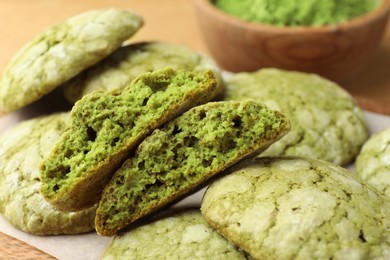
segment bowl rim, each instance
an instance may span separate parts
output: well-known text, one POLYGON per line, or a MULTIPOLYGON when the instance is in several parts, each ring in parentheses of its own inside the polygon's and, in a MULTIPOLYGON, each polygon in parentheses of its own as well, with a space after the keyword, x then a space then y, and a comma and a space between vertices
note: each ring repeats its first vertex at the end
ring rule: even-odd
POLYGON ((373 22, 379 18, 389 16, 390 10, 390 0, 381 0, 381 2, 376 8, 371 11, 360 16, 354 18, 350 20, 339 23, 334 24, 307 26, 284 26, 251 22, 243 20, 228 14, 221 10, 211 3, 212 0, 195 0, 196 5, 198 9, 202 9, 217 17, 219 20, 223 20, 228 23, 237 27, 247 28, 247 29, 255 31, 277 31, 283 33, 299 33, 328 32, 333 32, 336 30, 360 27, 366 24, 373 22))

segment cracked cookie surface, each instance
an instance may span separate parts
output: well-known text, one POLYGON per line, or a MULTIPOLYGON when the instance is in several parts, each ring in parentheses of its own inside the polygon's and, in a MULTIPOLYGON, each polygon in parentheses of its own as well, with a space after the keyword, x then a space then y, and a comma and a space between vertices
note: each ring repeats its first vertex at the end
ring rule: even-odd
POLYGON ((390 197, 390 128, 388 128, 371 136, 369 140, 364 144, 359 154, 356 159, 355 164, 355 168, 356 172, 360 178, 369 183, 390 197))
POLYGON ((185 46, 170 43, 160 42, 142 42, 121 47, 105 59, 83 72, 64 84, 65 97, 71 102, 75 102, 85 95, 96 90, 111 90, 117 88, 122 88, 140 74, 166 68, 198 71, 207 70, 212 70, 218 82, 219 93, 223 89, 220 70, 213 60, 185 46))
POLYGON ((215 259, 223 260, 228 259, 247 259, 244 253, 236 248, 209 226, 198 209, 183 209, 176 212, 163 212, 152 222, 143 224, 122 234, 115 237, 106 249, 102 258, 105 260, 122 258, 131 259, 215 259))
POLYGON ((0 111, 7 112, 15 110, 29 104, 38 99, 83 70, 101 60, 114 51, 127 39, 135 33, 142 25, 142 18, 133 12, 111 8, 90 11, 74 16, 48 29, 26 44, 15 56, 6 67, 0 80, 0 111))
POLYGON ((291 157, 264 157, 245 162, 237 167, 231 173, 211 184, 205 194, 201 206, 201 210, 209 224, 230 241, 244 250, 256 259, 388 259, 390 255, 390 200, 371 186, 360 181, 345 169, 326 162, 307 158, 291 157))
POLYGON ((94 230, 94 222, 96 205, 84 211, 76 212, 62 212, 56 209, 47 202, 40 193, 39 164, 49 153, 69 124, 69 114, 64 113, 47 116, 41 117, 20 123, 1 137, 0 144, 0 213, 14 226, 26 232, 37 235, 45 235, 74 234, 88 232, 94 230))
POLYGON ((275 69, 262 69, 255 72, 234 74, 226 79, 227 90, 225 99, 241 100, 250 98, 263 102, 267 105, 282 112, 290 119, 292 128, 290 133, 269 148, 262 156, 274 155, 304 156, 331 162, 338 165, 348 164, 358 153, 362 145, 368 138, 368 129, 366 120, 361 110, 351 96, 335 83, 314 74, 286 71, 275 69))

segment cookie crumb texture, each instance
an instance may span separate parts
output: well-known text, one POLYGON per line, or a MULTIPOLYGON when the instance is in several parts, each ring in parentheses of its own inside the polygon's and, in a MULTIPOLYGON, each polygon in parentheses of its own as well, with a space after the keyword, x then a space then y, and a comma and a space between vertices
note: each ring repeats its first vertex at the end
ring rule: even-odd
POLYGON ((111 8, 107 9, 89 11, 72 17, 48 29, 23 47, 11 61, 5 70, 0 81, 0 109, 5 112, 18 109, 36 100, 89 66, 91 66, 111 53, 115 50, 141 27, 143 22, 141 17, 134 13, 124 10, 111 8))
POLYGON ((116 88, 123 88, 140 74, 162 69, 169 67, 176 70, 192 70, 196 71, 211 70, 216 77, 218 84, 219 92, 223 91, 223 87, 220 70, 213 60, 192 50, 188 47, 176 44, 160 42, 143 42, 134 44, 127 45, 120 48, 103 60, 90 68, 84 71, 64 84, 64 92, 67 99, 73 103, 82 98, 82 96, 97 90, 112 90, 116 88))
POLYGON ((96 205, 86 210, 78 212, 63 212, 56 209, 45 200, 39 192, 40 187, 39 172, 39 164, 44 158, 48 156, 56 141, 60 140, 60 136, 65 130, 69 124, 69 113, 61 113, 37 118, 20 123, 2 136, 0 143, 0 213, 13 225, 17 228, 29 233, 36 235, 46 235, 75 234, 87 232, 94 230, 94 224, 96 205))
POLYGON ((213 183, 206 192, 202 201, 201 210, 209 224, 234 244, 246 251, 255 259, 390 259, 390 200, 385 196, 370 186, 359 181, 348 171, 328 163, 311 159, 295 158, 291 157, 281 158, 260 158, 239 167, 231 174, 213 183))
POLYGON ((360 153, 356 159, 355 166, 356 172, 359 176, 363 180, 372 185, 384 193, 390 198, 390 128, 389 128, 373 135, 363 146, 360 153))
POLYGON ((227 79, 227 93, 226 100, 233 100, 254 99, 282 112, 291 120, 291 131, 279 141, 271 146, 262 156, 286 155, 291 156, 303 156, 327 161, 339 165, 347 164, 358 154, 362 145, 369 137, 368 127, 364 115, 352 97, 344 90, 333 82, 314 74, 286 71, 275 69, 262 69, 256 72, 248 73, 238 73, 227 79))
POLYGON ((161 129, 156 130, 140 144, 136 151, 135 155, 125 162, 106 187, 98 207, 95 225, 99 234, 104 235, 113 235, 118 231, 138 219, 197 187, 206 180, 247 156, 265 149, 289 131, 289 121, 280 113, 254 101, 245 101, 241 102, 231 101, 229 102, 213 102, 193 108, 169 123, 161 129))
POLYGON ((82 100, 76 103, 71 112, 71 127, 64 134, 49 157, 41 164, 42 193, 53 205, 64 210, 79 210, 95 203, 100 199, 100 194, 114 172, 140 142, 155 129, 176 115, 194 106, 207 101, 216 88, 216 82, 211 71, 198 72, 175 71, 171 69, 165 69, 156 72, 143 74, 122 90, 114 90, 110 92, 98 91, 85 96, 82 100))
POLYGON ((218 259, 222 260, 229 259, 246 259, 245 254, 236 248, 211 228, 207 224, 199 210, 195 210, 189 209, 173 214, 133 229, 124 234, 115 237, 106 249, 102 259, 106 260, 123 258, 128 259, 210 259, 218 259))

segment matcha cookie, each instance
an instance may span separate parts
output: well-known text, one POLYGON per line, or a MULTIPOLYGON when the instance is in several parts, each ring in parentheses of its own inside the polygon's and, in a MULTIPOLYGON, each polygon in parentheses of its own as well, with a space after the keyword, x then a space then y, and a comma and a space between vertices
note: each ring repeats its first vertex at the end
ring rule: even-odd
POLYGON ((136 14, 128 11, 116 9, 103 9, 90 11, 72 17, 50 28, 25 45, 10 62, 4 71, 0 83, 0 111, 7 112, 18 109, 35 101, 75 75, 98 62, 117 49, 120 45, 137 31, 142 25, 142 18, 136 14))
POLYGON ((101 192, 114 173, 140 142, 154 130, 179 114, 192 107, 208 101, 213 96, 216 89, 216 81, 211 71, 194 72, 184 71, 175 71, 170 68, 158 71, 142 74, 123 89, 117 89, 110 92, 98 91, 85 96, 75 104, 71 112, 71 128, 64 133, 52 152, 43 162, 41 166, 42 193, 48 201, 61 210, 75 211, 88 207, 99 201, 101 192))
POLYGON ((208 69, 212 70, 217 78, 220 92, 223 88, 219 69, 213 60, 190 49, 184 46, 174 44, 159 42, 145 42, 128 45, 122 47, 94 66, 83 72, 71 80, 64 84, 66 98, 71 102, 75 102, 86 94, 99 89, 106 90, 111 90, 117 88, 122 88, 140 74, 170 67, 177 70, 178 69, 200 71, 208 69))
POLYGON ((356 159, 355 166, 356 173, 358 174, 361 179, 374 186, 384 193, 390 198, 390 128, 388 128, 371 136, 369 140, 364 144, 359 154, 356 159))
POLYGON ((213 102, 193 108, 175 119, 169 122, 162 128, 156 130, 141 143, 132 157, 127 160, 115 174, 104 190, 103 195, 98 207, 95 223, 96 229, 100 235, 111 236, 123 228, 144 216, 194 190, 211 177, 248 156, 259 153, 288 132, 290 126, 287 120, 282 114, 254 101, 231 101, 229 102, 213 102))
POLYGON ((252 98, 282 112, 290 119, 292 131, 272 146, 261 156, 276 155, 303 156, 328 161, 338 165, 348 164, 358 153, 362 145, 368 139, 368 130, 367 123, 362 112, 350 95, 336 84, 322 77, 312 74, 286 71, 275 69, 263 69, 256 72, 233 74, 227 81, 227 87, 226 100, 240 100, 252 98))
POLYGON ((208 223, 231 242, 247 252, 255 259, 390 259, 390 200, 371 186, 361 182, 345 169, 326 162, 308 158, 290 157, 264 157, 244 162, 227 175, 210 185, 205 193, 201 206, 201 210, 208 223))
POLYGON ((39 192, 40 187, 39 172, 39 164, 50 152, 55 143, 60 137, 61 133, 67 128, 69 119, 69 114, 63 113, 38 118, 23 122, 19 124, 1 137, 0 144, 0 213, 13 225, 19 229, 32 234, 39 235, 76 234, 94 230, 94 223, 96 206, 84 211, 76 212, 61 212, 50 205, 42 196, 39 192))
POLYGON ((152 260, 157 259, 218 259, 222 260, 229 259, 246 259, 245 254, 233 246, 215 231, 209 227, 198 209, 186 209, 178 212, 166 213, 161 216, 152 222, 144 224, 123 234, 115 237, 106 249, 102 259, 106 260, 113 259, 148 259, 152 260))

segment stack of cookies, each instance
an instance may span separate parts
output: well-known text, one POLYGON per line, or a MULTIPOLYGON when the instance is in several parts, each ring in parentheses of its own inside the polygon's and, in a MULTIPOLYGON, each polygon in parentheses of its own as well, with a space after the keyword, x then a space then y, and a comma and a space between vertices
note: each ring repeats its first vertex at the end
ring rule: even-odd
MULTIPOLYGON (((351 96, 334 83, 316 75, 269 68, 250 73, 223 74, 213 60, 184 46, 160 42, 124 42, 144 24, 142 17, 134 12, 116 9, 93 10, 75 16, 47 30, 25 46, 8 65, 0 79, 0 110, 11 113, 37 101, 57 88, 61 88, 72 109, 55 114, 49 107, 45 115, 21 123, 0 138, 0 213, 16 227, 30 233, 40 235, 74 234, 95 230, 102 236, 115 236, 104 255, 103 259, 154 259, 159 258, 238 259, 345 258, 352 255, 357 259, 390 257, 390 202, 384 186, 379 191, 340 166, 352 162, 369 136, 368 128, 363 113, 351 96), (165 212, 161 211, 182 198, 210 184, 199 208, 165 212)), ((373 152, 362 152, 360 171, 373 152)), ((371 179, 371 173, 361 173, 371 179)))

